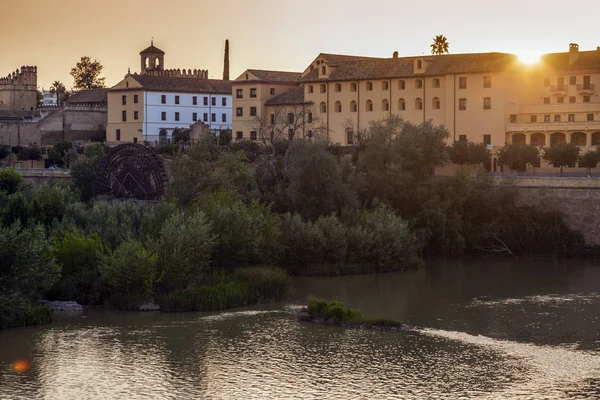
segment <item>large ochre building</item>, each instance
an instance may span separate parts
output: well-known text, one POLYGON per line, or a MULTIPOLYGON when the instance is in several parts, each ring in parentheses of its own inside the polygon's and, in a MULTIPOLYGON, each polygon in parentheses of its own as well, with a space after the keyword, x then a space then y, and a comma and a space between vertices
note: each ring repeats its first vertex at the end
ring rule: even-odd
POLYGON ((233 82, 233 139, 261 140, 257 131, 257 119, 276 122, 272 116, 282 109, 284 113, 299 107, 308 110, 304 115, 312 120, 314 126, 303 124, 302 129, 326 135, 330 142, 351 145, 355 144, 355 132, 365 130, 371 121, 395 115, 417 124, 430 120, 435 124, 444 125, 450 133, 450 140, 466 139, 475 142, 483 142, 491 148, 497 148, 511 142, 541 145, 569 141, 583 147, 600 146, 600 98, 596 89, 600 83, 600 48, 590 51, 580 51, 577 44, 570 44, 568 52, 545 54, 536 65, 522 64, 515 55, 502 53, 452 54, 431 56, 399 57, 396 52, 391 58, 375 58, 328 54, 319 54, 302 73, 248 69, 233 82))
POLYGON ((213 133, 232 129, 232 81, 208 79, 208 70, 196 70, 164 69, 164 52, 152 44, 140 53, 141 67, 141 74, 127 74, 124 79, 108 90, 108 113, 107 142, 111 145, 128 142, 145 142, 152 145, 171 138, 174 130, 178 128, 187 128, 199 122, 206 124, 213 133))

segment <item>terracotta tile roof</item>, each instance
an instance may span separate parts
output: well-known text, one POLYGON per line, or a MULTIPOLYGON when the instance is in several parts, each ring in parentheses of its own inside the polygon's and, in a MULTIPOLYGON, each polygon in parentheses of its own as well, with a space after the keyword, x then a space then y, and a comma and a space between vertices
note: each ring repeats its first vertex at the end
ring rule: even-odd
POLYGON ((304 98, 304 88, 300 85, 293 89, 272 98, 267 101, 265 105, 269 106, 280 105, 292 105, 301 104, 305 103, 304 98))
POLYGON ((19 120, 31 119, 37 117, 41 114, 37 111, 12 110, 0 110, 0 120, 19 120))
POLYGON ((577 70, 600 69, 600 50, 593 51, 579 51, 577 60, 571 65, 569 63, 569 52, 559 53, 550 53, 542 56, 540 60, 542 64, 552 69, 564 71, 573 70, 577 70))
POLYGON ((320 53, 320 57, 321 56, 331 63, 345 62, 350 61, 373 60, 382 59, 384 58, 374 57, 358 56, 348 55, 334 54, 324 53, 320 53))
POLYGON ((250 69, 246 71, 251 73, 257 77, 261 81, 270 82, 293 83, 300 82, 301 77, 301 73, 284 71, 276 71, 262 70, 250 69))
POLYGON ((107 89, 103 88, 98 89, 84 90, 75 93, 70 96, 65 102, 71 104, 78 103, 102 103, 107 102, 107 89))
POLYGON ((518 60, 515 55, 503 53, 476 53, 472 54, 459 54, 435 56, 423 56, 396 58, 376 59, 340 62, 338 67, 331 73, 329 78, 318 78, 318 71, 315 69, 303 78, 302 82, 329 81, 395 78, 425 76, 437 76, 447 74, 487 72, 498 72, 510 68, 518 60), (427 69, 425 73, 419 74, 414 73, 414 59, 423 59, 427 64, 427 69))
POLYGON ((152 53, 153 54, 160 54, 164 55, 166 53, 153 45, 153 41, 151 44, 152 45, 147 48, 141 51, 140 54, 141 55, 152 53))
POLYGON ((226 80, 202 79, 191 77, 178 77, 160 76, 138 75, 132 75, 133 78, 142 85, 145 89, 153 91, 185 92, 194 93, 210 93, 227 94, 231 95, 233 81, 226 80))

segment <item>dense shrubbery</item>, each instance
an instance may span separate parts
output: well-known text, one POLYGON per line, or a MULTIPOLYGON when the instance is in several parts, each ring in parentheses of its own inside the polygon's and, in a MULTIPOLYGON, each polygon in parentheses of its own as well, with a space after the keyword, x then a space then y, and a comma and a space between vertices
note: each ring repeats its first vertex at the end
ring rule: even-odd
POLYGON ((382 327, 401 327, 403 323, 389 319, 364 316, 361 312, 355 309, 345 307, 343 303, 339 301, 328 301, 311 296, 308 299, 308 304, 307 309, 309 314, 316 319, 336 324, 357 325, 364 325, 382 327))

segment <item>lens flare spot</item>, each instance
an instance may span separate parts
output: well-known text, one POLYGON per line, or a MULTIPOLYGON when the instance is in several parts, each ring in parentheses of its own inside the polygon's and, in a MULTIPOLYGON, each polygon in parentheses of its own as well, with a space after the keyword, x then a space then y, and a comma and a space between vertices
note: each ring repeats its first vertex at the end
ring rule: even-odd
POLYGON ((30 368, 30 362, 26 360, 15 360, 11 365, 11 369, 15 372, 19 373, 23 373, 27 372, 30 368))

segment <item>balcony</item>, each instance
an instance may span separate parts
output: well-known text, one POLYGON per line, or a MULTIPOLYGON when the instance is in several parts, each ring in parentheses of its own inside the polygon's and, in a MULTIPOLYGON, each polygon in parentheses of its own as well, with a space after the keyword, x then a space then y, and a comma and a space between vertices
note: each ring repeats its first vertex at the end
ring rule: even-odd
POLYGON ((563 95, 563 96, 568 94, 568 86, 566 85, 554 85, 550 87, 550 89, 553 95, 563 95))
POLYGON ((577 84, 576 87, 578 94, 593 94, 594 92, 594 84, 593 84, 587 83, 589 84, 577 84))
POLYGON ((600 121, 574 121, 572 122, 566 121, 560 122, 547 122, 525 123, 508 123, 506 126, 506 133, 517 132, 543 132, 566 131, 600 131, 600 121))

